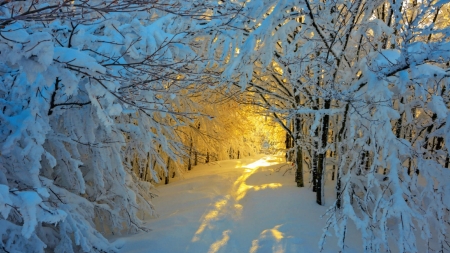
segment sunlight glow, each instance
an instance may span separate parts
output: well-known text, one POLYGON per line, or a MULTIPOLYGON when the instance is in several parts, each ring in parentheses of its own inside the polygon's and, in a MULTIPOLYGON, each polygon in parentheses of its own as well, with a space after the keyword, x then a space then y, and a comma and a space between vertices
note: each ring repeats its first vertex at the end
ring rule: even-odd
POLYGON ((281 75, 283 75, 283 70, 277 62, 273 61, 272 64, 275 72, 281 75))
MULTIPOLYGON (((260 247, 259 242, 261 241, 274 240, 275 242, 271 248, 271 252, 278 253, 284 253, 285 251, 282 244, 280 243, 281 241, 284 237, 283 233, 278 230, 281 225, 278 225, 273 228, 264 230, 260 235, 258 239, 252 241, 252 246, 250 249, 250 253, 256 253, 260 247)), ((265 252, 269 249, 265 248, 260 249, 265 252)), ((263 244, 263 245, 260 246, 267 246, 263 244)))
MULTIPOLYGON (((234 207, 234 211, 239 217, 244 207, 237 202, 246 196, 247 192, 251 189, 255 191, 278 188, 283 185, 279 183, 273 183, 257 185, 247 185, 246 182, 249 177, 259 170, 257 168, 270 166, 279 162, 279 159, 273 156, 269 156, 264 159, 261 159, 255 162, 248 164, 243 164, 240 160, 235 168, 243 168, 243 173, 234 183, 230 194, 219 200, 214 203, 211 208, 201 219, 201 223, 194 235, 191 241, 196 242, 200 240, 200 237, 206 229, 213 229, 213 224, 230 209, 226 207, 234 207), (231 194, 234 199, 231 199, 231 194)), ((221 240, 214 242, 210 247, 208 252, 215 253, 228 242, 230 230, 228 230, 223 232, 223 236, 221 240)), ((278 238, 277 241, 282 238, 282 234, 274 230, 272 232, 274 238, 278 238)), ((281 253, 282 251, 273 251, 281 253)))
POLYGON ((251 247, 249 252, 252 253, 256 253, 259 247, 258 244, 258 240, 253 240, 252 243, 252 247, 251 247))
POLYGON ((228 202, 228 200, 230 196, 229 195, 225 197, 227 198, 217 201, 214 205, 214 209, 209 211, 202 219, 202 222, 191 241, 194 242, 198 241, 200 238, 199 236, 203 233, 207 226, 210 226, 211 222, 217 219, 221 210, 223 209, 228 202))
POLYGON ((244 166, 240 165, 240 167, 235 167, 237 168, 244 167, 242 168, 247 168, 253 170, 259 168, 257 167, 261 167, 270 166, 272 164, 268 162, 265 160, 261 159, 253 163, 245 165, 244 166))
POLYGON ((255 50, 257 50, 263 46, 264 44, 264 43, 261 39, 257 39, 255 47, 255 50))
POLYGON ((255 191, 263 190, 268 188, 273 189, 278 188, 282 186, 282 184, 278 183, 272 183, 268 184, 264 184, 259 186, 254 186, 255 191))
POLYGON ((270 15, 273 11, 275 9, 275 5, 271 6, 267 12, 265 12, 267 13, 262 16, 265 17, 266 17, 270 15))
POLYGON ((229 234, 231 231, 232 230, 227 230, 223 232, 222 235, 223 236, 221 240, 214 242, 210 247, 208 251, 208 253, 215 253, 219 251, 220 249, 221 248, 226 245, 229 239, 229 234))
POLYGON ((272 234, 272 236, 278 241, 276 242, 282 241, 280 240, 284 238, 283 233, 282 233, 277 229, 282 225, 278 225, 276 226, 272 229, 270 230, 272 234))
POLYGON ((246 180, 254 173, 255 173, 258 168, 262 167, 266 167, 271 165, 278 160, 261 159, 253 163, 242 166, 241 164, 235 168, 246 168, 243 174, 235 181, 234 186, 233 196, 235 197, 236 201, 238 201, 244 198, 249 190, 252 189, 256 191, 263 190, 269 188, 273 189, 278 188, 282 186, 282 184, 278 183, 263 184, 258 186, 252 185, 247 185, 246 180))

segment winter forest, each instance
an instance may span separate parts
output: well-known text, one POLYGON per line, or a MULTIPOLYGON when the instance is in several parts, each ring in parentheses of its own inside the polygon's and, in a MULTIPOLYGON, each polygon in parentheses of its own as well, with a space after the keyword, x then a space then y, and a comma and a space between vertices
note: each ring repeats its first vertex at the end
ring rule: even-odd
MULTIPOLYGON (((154 199, 166 202, 157 187, 181 181, 199 166, 250 157, 262 152, 276 154, 282 158, 278 173, 293 183, 289 189, 311 196, 311 203, 301 205, 323 206, 321 232, 314 242, 314 252, 321 252, 331 243, 342 252, 347 252, 349 229, 353 227, 364 252, 450 252, 450 155, 450 0, 444 0, 83 0, 0 0, 0 252, 117 252, 121 248, 109 238, 157 230, 146 223, 147 217, 159 216, 154 199)), ((274 246, 264 251, 253 245, 250 252, 286 252, 274 246)), ((219 241, 204 252, 219 252, 225 241, 219 241)), ((275 198, 295 202, 290 195, 278 194, 275 198)), ((234 251, 224 249, 220 252, 249 252, 239 248, 234 251)), ((227 229, 223 234, 225 240, 231 236, 227 229)), ((161 252, 148 247, 145 252, 161 252)), ((197 230, 196 236, 205 229, 206 225, 197 230)), ((279 186, 268 183, 267 189, 279 186)))

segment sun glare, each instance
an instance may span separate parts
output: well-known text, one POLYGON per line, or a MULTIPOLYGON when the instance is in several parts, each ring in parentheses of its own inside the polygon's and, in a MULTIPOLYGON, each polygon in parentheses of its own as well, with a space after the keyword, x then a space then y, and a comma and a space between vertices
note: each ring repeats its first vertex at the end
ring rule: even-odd
POLYGON ((245 173, 243 174, 235 181, 233 189, 233 195, 237 201, 238 201, 244 198, 249 190, 252 189, 255 191, 263 190, 269 188, 273 189, 278 188, 283 185, 279 183, 274 183, 258 185, 246 185, 246 181, 250 176, 256 172, 258 168, 262 167, 266 167, 275 164, 269 160, 261 159, 253 163, 245 165, 240 164, 238 168, 246 168, 245 173))

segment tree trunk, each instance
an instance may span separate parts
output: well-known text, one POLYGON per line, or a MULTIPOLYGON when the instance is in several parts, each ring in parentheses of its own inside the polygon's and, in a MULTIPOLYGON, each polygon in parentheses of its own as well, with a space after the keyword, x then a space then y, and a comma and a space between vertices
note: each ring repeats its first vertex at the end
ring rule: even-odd
POLYGON ((366 151, 366 155, 365 168, 366 171, 370 170, 371 163, 370 158, 370 152, 368 151, 366 151))
POLYGON ((189 172, 192 168, 192 163, 191 161, 192 157, 193 141, 191 136, 190 143, 189 153, 188 166, 188 170, 189 172))
POLYGON ((169 180, 170 168, 170 157, 168 157, 167 164, 167 168, 166 166, 167 170, 165 179, 165 183, 166 185, 169 184, 169 180))
POLYGON ((286 162, 290 161, 289 149, 292 147, 291 144, 291 137, 288 132, 287 134, 286 132, 285 138, 285 142, 286 152, 285 156, 286 160, 286 162))
MULTIPOLYGON (((412 157, 409 157, 408 160, 408 175, 411 175, 412 171, 412 157)), ((409 133, 408 137, 408 141, 411 142, 414 136, 413 135, 413 131, 411 126, 409 126, 408 133, 409 133)), ((413 118, 414 120, 416 117, 416 108, 412 108, 412 112, 413 118)))
MULTIPOLYGON (((329 114, 325 114, 323 118, 322 127, 321 145, 321 149, 318 156, 317 172, 316 195, 316 200, 317 204, 321 205, 325 205, 324 192, 324 177, 326 168, 326 148, 328 141, 329 118, 329 114)), ((324 100, 324 108, 325 110, 329 109, 331 104, 331 100, 324 100)))
POLYGON ((332 181, 334 181, 337 176, 336 168, 337 158, 338 143, 339 139, 338 137, 339 133, 337 131, 337 127, 339 123, 339 116, 336 116, 336 120, 332 135, 333 136, 333 140, 332 141, 334 144, 334 151, 331 151, 330 153, 330 157, 334 157, 333 165, 332 170, 332 181))
POLYGON ((362 152, 361 157, 360 164, 357 172, 356 175, 358 175, 358 176, 362 174, 362 170, 364 169, 366 164, 366 160, 367 152, 363 150, 360 152, 362 152))
MULTIPOLYGON (((332 175, 331 180, 334 181, 335 179, 336 166, 334 162, 333 161, 332 170, 332 175)), ((336 155, 336 151, 332 152, 330 152, 330 158, 334 157, 333 156, 333 152, 335 156, 336 155)))
POLYGON ((296 164, 297 166, 295 176, 295 180, 297 184, 297 187, 304 187, 303 170, 303 153, 302 148, 300 145, 297 147, 296 154, 296 164))
POLYGON ((196 150, 194 153, 194 166, 197 166, 198 164, 198 153, 196 150))
MULTIPOLYGON (((342 171, 340 168, 340 162, 337 164, 339 164, 337 172, 336 192, 336 206, 339 210, 341 207, 341 193, 342 187, 341 185, 342 171)), ((338 134, 338 144, 342 141, 345 129, 346 121, 349 108, 349 104, 346 104, 345 109, 344 115, 342 121, 341 127, 338 134)), ((339 159, 340 161, 343 152, 342 151, 341 147, 339 147, 339 159)))
POLYGON ((302 147, 300 143, 301 129, 301 121, 299 117, 298 116, 295 120, 295 124, 296 124, 295 128, 296 138, 294 145, 297 147, 295 152, 296 156, 296 167, 295 180, 297 184, 297 187, 304 187, 303 170, 303 154, 302 147))
POLYGON ((312 183, 313 185, 312 190, 313 192, 317 192, 317 177, 318 157, 317 152, 319 147, 319 143, 317 139, 317 138, 319 134, 318 132, 318 128, 316 128, 314 136, 315 136, 314 144, 314 148, 312 156, 312 162, 311 160, 312 166, 312 183))

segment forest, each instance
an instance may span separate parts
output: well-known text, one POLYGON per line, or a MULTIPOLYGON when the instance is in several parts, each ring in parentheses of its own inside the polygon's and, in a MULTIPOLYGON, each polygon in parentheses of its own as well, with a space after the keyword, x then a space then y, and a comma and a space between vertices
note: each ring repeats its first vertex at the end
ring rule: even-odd
POLYGON ((357 227, 364 252, 418 252, 418 242, 428 244, 428 252, 450 252, 450 239, 446 233, 450 228, 450 0, 68 0, 0 0, 0 252, 116 252, 117 248, 106 238, 112 234, 130 234, 150 230, 141 214, 156 215, 153 200, 156 196, 155 187, 189 172, 194 166, 223 160, 245 158, 261 152, 282 152, 295 171, 292 179, 300 189, 309 183, 317 205, 326 206, 326 225, 319 246, 331 235, 338 238, 338 247, 345 253, 346 232, 350 223, 357 227), (333 199, 324 195, 325 175, 331 175, 335 189, 333 199))

